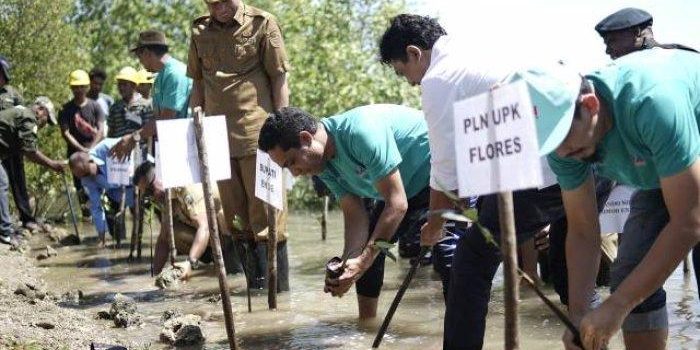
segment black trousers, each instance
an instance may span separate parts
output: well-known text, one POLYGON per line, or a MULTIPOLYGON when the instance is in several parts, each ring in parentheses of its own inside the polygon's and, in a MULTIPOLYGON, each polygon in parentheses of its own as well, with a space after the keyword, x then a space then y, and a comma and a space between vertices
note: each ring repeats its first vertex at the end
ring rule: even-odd
POLYGON ((29 198, 26 186, 26 181, 24 167, 23 154, 16 154, 18 155, 13 155, 3 160, 2 165, 7 173, 10 187, 19 216, 20 220, 24 224, 36 221, 29 202, 29 198))

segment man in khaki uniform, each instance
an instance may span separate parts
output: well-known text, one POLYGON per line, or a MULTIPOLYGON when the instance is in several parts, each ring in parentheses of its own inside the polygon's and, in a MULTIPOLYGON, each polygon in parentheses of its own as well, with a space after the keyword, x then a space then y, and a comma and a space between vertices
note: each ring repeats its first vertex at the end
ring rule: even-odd
MULTIPOLYGON (((26 186, 26 180, 24 168, 24 163, 22 155, 17 154, 9 157, 2 161, 2 166, 4 167, 8 177, 12 194, 14 199, 15 207, 17 209, 22 226, 32 231, 36 231, 39 227, 33 214, 29 201, 29 197, 26 186)), ((20 92, 15 88, 9 84, 10 80, 10 71, 11 65, 5 57, 0 54, 0 111, 12 108, 19 105, 23 105, 24 101, 20 92)))
MULTIPOLYGON (((205 202, 202 185, 191 185, 171 189, 171 200, 173 212, 173 228, 177 253, 187 255, 187 260, 177 265, 183 269, 182 280, 190 278, 192 269, 196 269, 200 262, 209 263, 213 262, 213 253, 209 244, 209 232, 205 202)), ((135 170, 133 181, 142 193, 149 197, 154 197, 160 204, 165 198, 165 190, 162 184, 156 177, 154 164, 147 161, 142 164, 135 170)), ((157 274, 161 272, 167 262, 169 254, 169 240, 165 225, 162 225, 156 244, 153 261, 154 271, 157 274)), ((215 190, 213 194, 218 225, 221 238, 224 257, 231 238, 222 231, 223 214, 218 194, 215 190)), ((226 259, 225 263, 228 271, 230 259, 226 259)))
MULTIPOLYGON (((243 260, 251 287, 261 288, 265 286, 266 258, 266 242, 268 225, 265 205, 254 196, 255 174, 255 155, 259 132, 269 112, 288 105, 288 89, 286 77, 289 66, 281 32, 274 16, 257 8, 244 4, 239 0, 206 0, 210 15, 198 18, 193 23, 187 73, 193 80, 193 89, 189 106, 202 106, 207 115, 226 115, 229 138, 232 178, 218 183, 227 224, 237 241, 237 247, 246 247, 243 260), (240 225, 232 225, 236 217, 240 218, 240 225)), ((278 246, 278 286, 280 291, 288 290, 288 267, 286 249, 286 210, 279 213, 277 218, 278 246)))

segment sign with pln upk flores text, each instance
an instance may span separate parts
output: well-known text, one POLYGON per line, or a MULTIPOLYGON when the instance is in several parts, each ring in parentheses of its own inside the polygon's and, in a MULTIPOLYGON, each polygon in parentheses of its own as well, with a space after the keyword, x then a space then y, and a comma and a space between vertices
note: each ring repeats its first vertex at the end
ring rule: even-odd
POLYGON ((283 210, 283 198, 286 188, 284 185, 284 174, 283 169, 272 160, 267 153, 258 149, 256 156, 255 196, 266 203, 270 204, 279 210, 283 210))
POLYGON ((533 108, 526 84, 521 81, 501 86, 489 92, 456 102, 454 108, 455 147, 458 179, 458 190, 461 197, 480 195, 538 187, 543 183, 533 108))

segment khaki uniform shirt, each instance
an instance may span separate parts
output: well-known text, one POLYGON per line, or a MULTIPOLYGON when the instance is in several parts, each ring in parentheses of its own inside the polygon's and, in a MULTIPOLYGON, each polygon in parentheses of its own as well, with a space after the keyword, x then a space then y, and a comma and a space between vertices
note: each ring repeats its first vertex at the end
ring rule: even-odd
MULTIPOLYGON (((193 228, 198 229, 197 216, 202 213, 206 213, 206 209, 203 191, 201 185, 190 185, 190 186, 174 188, 171 191, 172 198, 173 218, 184 224, 193 228)), ((214 187, 214 200, 217 213, 217 219, 220 221, 223 217, 218 191, 214 187)))
POLYGON ((19 92, 13 87, 9 85, 4 85, 6 86, 0 87, 0 111, 5 110, 11 108, 15 106, 22 105, 24 104, 23 98, 19 92))
POLYGON ((207 16, 200 17, 193 22, 187 73, 193 80, 202 80, 204 100, 204 111, 206 115, 226 115, 231 158, 255 154, 259 132, 267 116, 273 109, 270 78, 283 74, 290 70, 281 32, 274 16, 257 8, 241 3, 234 17, 234 25, 226 27, 221 25, 207 16))

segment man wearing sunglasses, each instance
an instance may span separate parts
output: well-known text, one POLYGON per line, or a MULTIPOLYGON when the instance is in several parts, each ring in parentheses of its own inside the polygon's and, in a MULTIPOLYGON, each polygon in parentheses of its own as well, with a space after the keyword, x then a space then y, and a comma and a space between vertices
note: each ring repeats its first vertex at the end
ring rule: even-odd
MULTIPOLYGON (((184 280, 189 278, 192 270, 197 268, 200 262, 210 263, 213 257, 209 242, 209 231, 203 192, 200 185, 185 186, 172 189, 173 226, 176 250, 181 254, 187 254, 187 261, 177 265, 184 271, 180 279, 184 280)), ((165 199, 165 190, 162 184, 156 177, 155 165, 148 161, 143 163, 135 170, 133 182, 147 198, 152 198, 156 206, 157 213, 159 213, 158 207, 165 199)), ((153 261, 154 273, 160 273, 168 259, 169 249, 168 234, 162 224, 155 248, 153 261)), ((217 223, 219 227, 219 232, 224 233, 222 224, 224 220, 218 193, 214 192, 214 198, 215 205, 217 212, 217 223)))

